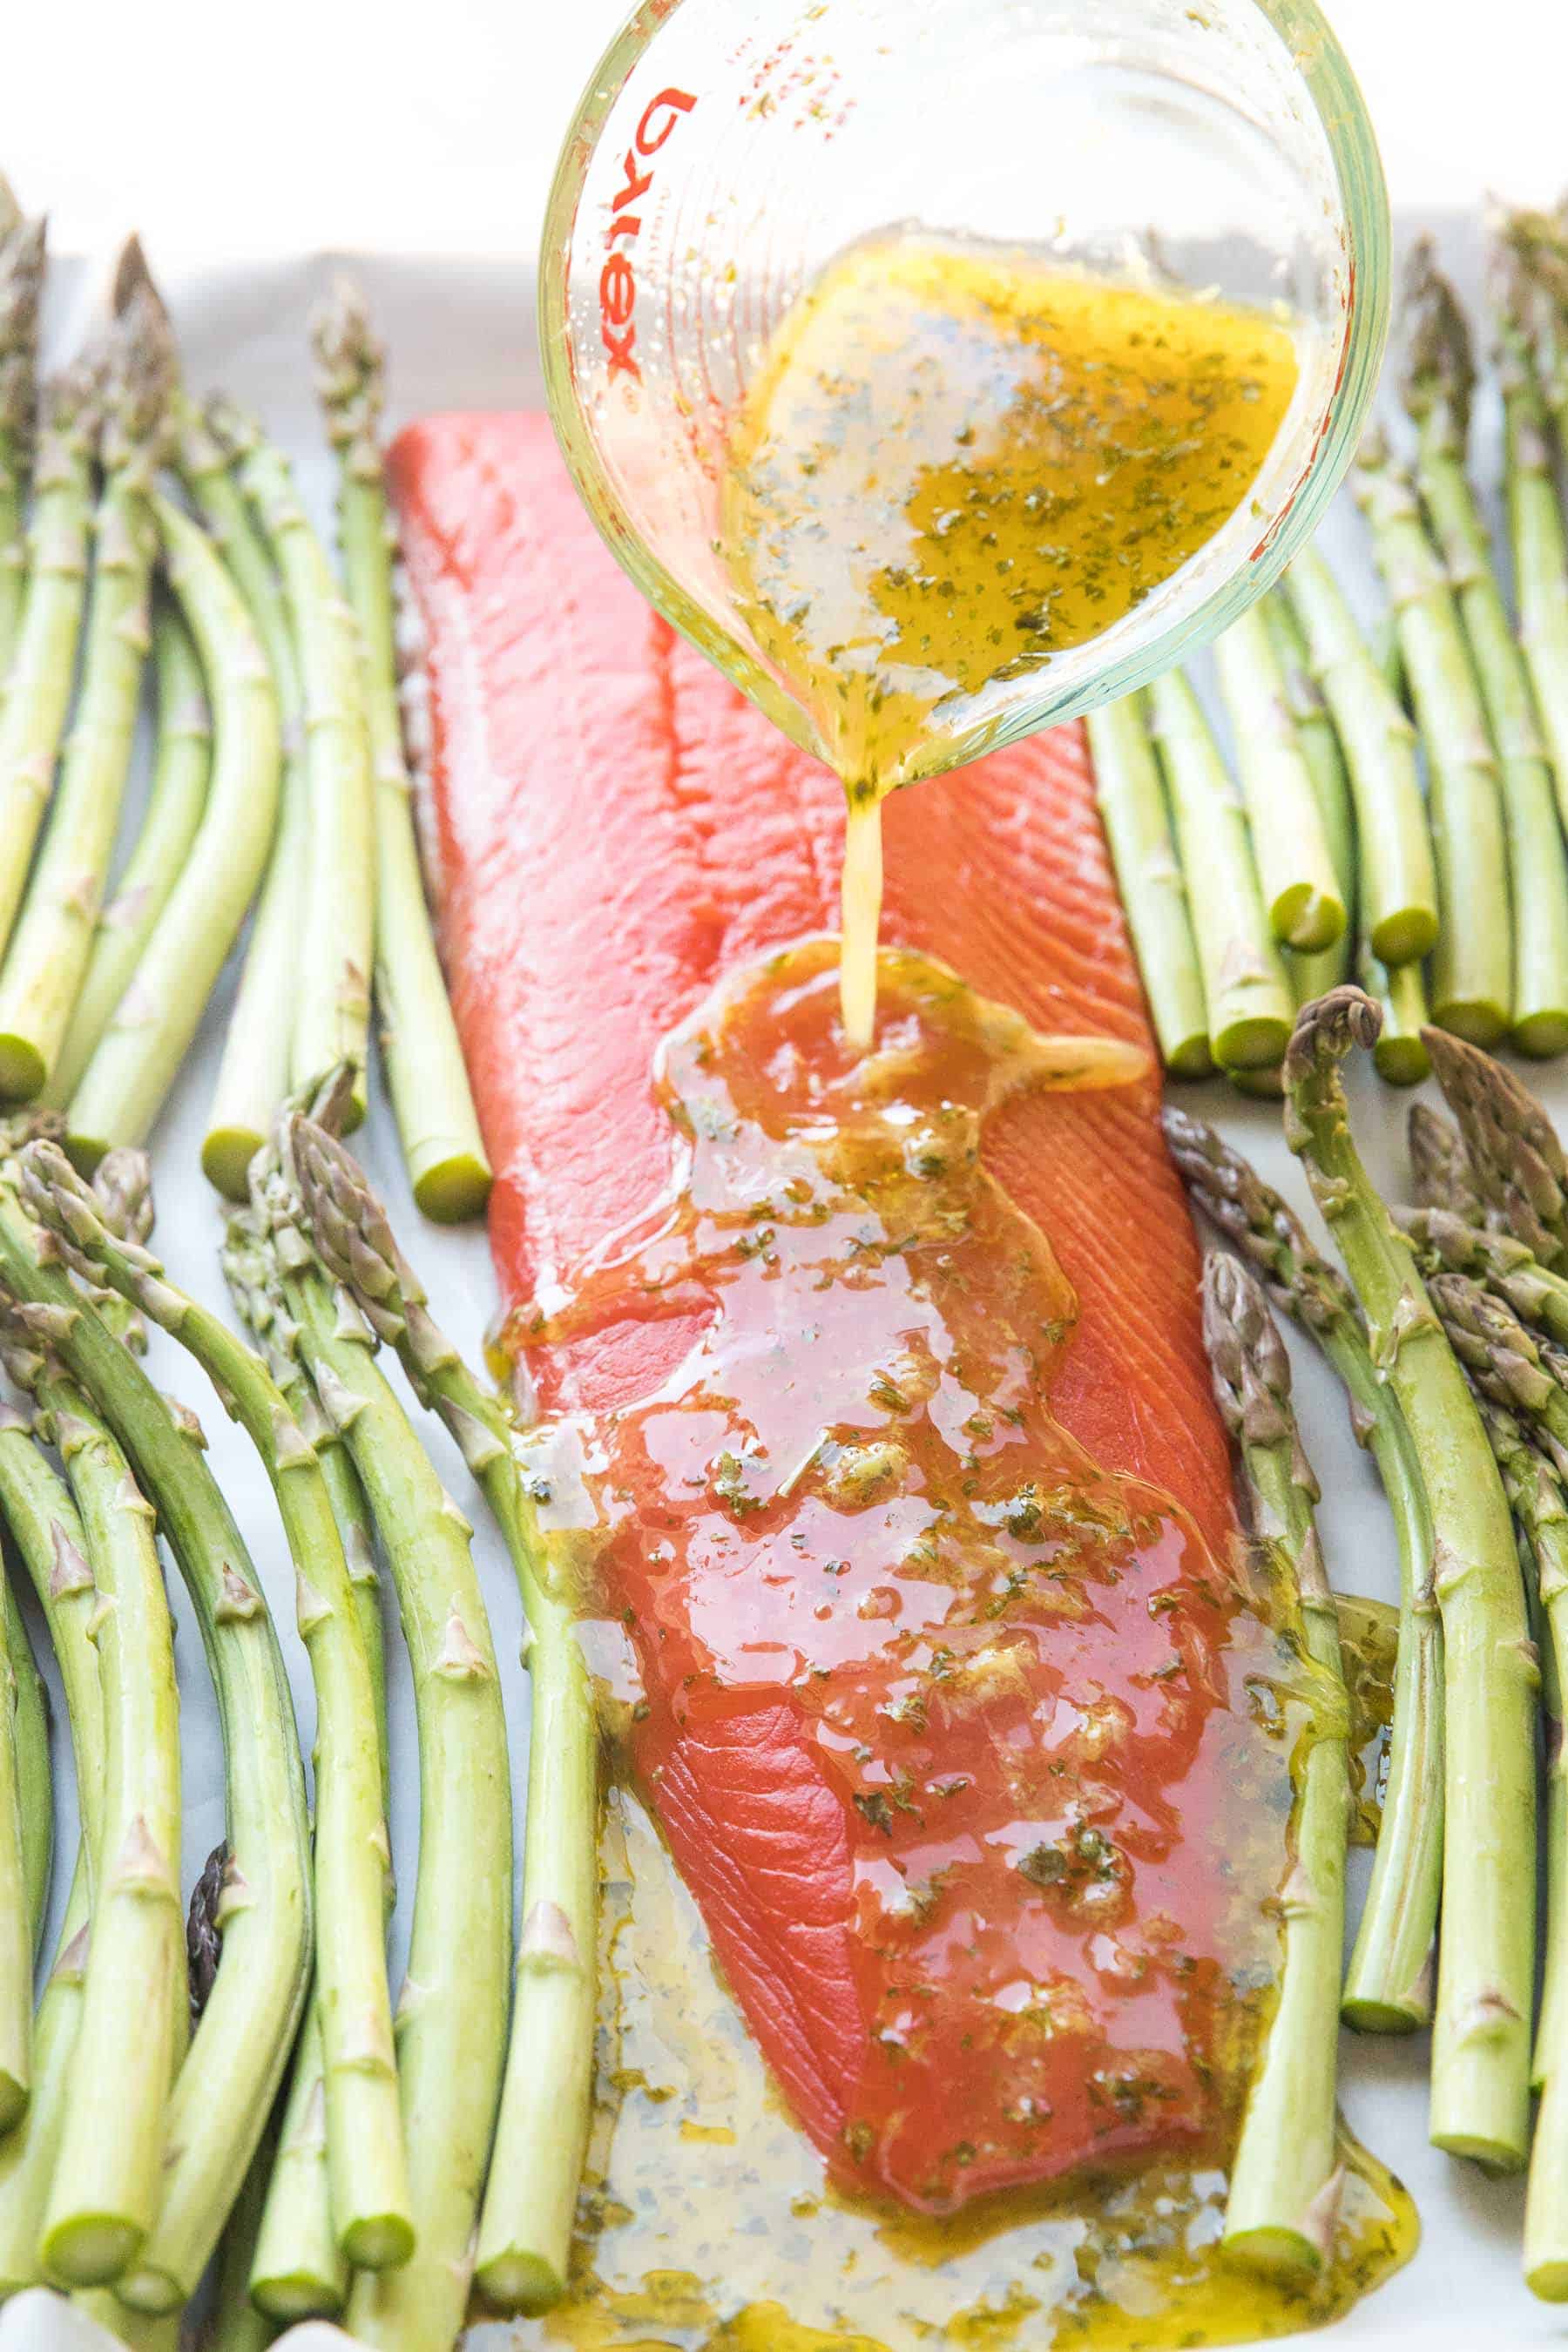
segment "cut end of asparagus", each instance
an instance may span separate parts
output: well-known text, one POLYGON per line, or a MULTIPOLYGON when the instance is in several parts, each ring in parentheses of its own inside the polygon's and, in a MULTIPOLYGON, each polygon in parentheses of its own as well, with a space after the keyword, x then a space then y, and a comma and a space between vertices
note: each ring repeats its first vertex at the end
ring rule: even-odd
POLYGON ((1568 1050, 1568 1007, 1561 1010, 1542 1011, 1515 1024, 1510 1034, 1510 1042, 1517 1052, 1531 1059, 1553 1059, 1568 1050))
MULTIPOLYGON (((241 1205, 247 1199, 249 1172, 252 1161, 268 1141, 264 1134, 251 1129, 215 1128, 205 1137, 201 1150, 201 1165, 206 1179, 226 1198, 241 1205)), ((76 1156, 74 1137, 71 1156, 76 1156)))
POLYGON ((1304 2231, 1276 2225, 1225 2231, 1222 2242, 1226 2255, 1262 2275, 1286 2282, 1301 2283, 1321 2272, 1325 2250, 1304 2231))
POLYGON ((1526 2264, 1525 2280, 1530 2292, 1539 2299, 1558 2304, 1568 2302, 1568 2252, 1526 2264))
POLYGON ((6 2069, 0 2069, 0 2133, 9 2131, 21 2120, 30 2104, 30 2089, 29 2084, 6 2069))
POLYGON ((1270 906, 1270 921, 1275 938, 1281 943, 1301 952, 1318 952, 1333 945, 1342 937, 1346 925, 1346 909, 1342 900, 1302 882, 1281 893, 1270 906))
POLYGON ((1279 1066, 1284 1055, 1290 1035, 1288 1023, 1272 1014, 1252 1014, 1226 1023, 1211 1039, 1211 1049, 1215 1065, 1228 1073, 1258 1071, 1279 1066))
MULTIPOLYGON (((461 1223, 484 1214, 492 1184, 491 1171, 486 1162, 465 1150, 443 1155, 422 1168, 413 1180, 414 1199, 419 1210, 435 1223, 461 1223)), ((1204 1069, 1210 1067, 1206 1039, 1200 1040, 1204 1069)))
POLYGON ((132 2267, 115 2280, 116 2298, 136 2312, 149 2318, 158 2318, 178 2314, 188 2298, 186 2289, 163 2270, 148 2267, 132 2267))
POLYGON ((1495 998, 1449 1000, 1433 1003, 1433 1025, 1472 1045, 1488 1050, 1500 1043, 1509 1030, 1509 1009, 1495 998))
POLYGON ((545 2312, 560 2300, 565 2290, 566 2280, 558 2268, 537 2253, 518 2247, 482 2263, 476 2274, 476 2284, 485 2301, 501 2311, 532 2315, 545 2312))
POLYGON ((40 2246, 40 2257, 46 2275, 72 2288, 107 2285, 122 2278, 138 2254, 146 2236, 145 2230, 123 2216, 83 2213, 64 2218, 45 2234, 40 2246))
POLYGON ((1374 1066, 1382 1077, 1389 1084, 1410 1087, 1423 1083, 1430 1074, 1431 1065, 1426 1048, 1419 1036, 1385 1034, 1380 1037, 1373 1050, 1374 1066))
POLYGON ((1422 904, 1403 907, 1370 928, 1369 945, 1379 961, 1391 969, 1425 959, 1436 945, 1439 925, 1435 910, 1422 904))
POLYGON ((415 2232, 406 2214, 390 2213, 384 2215, 362 2217, 345 2231, 341 2249, 349 2264, 355 2269, 377 2272, 398 2269, 408 2262, 415 2250, 415 2232))
POLYGON ((1397 2002, 1357 1997, 1342 2000, 1341 2010, 1342 2021, 1351 2030, 1366 2034, 1391 2035, 1408 2034, 1425 2030, 1431 2022, 1431 2000, 1397 2002))
POLYGON ((16 1103, 31 1102, 41 1091, 47 1076, 47 1066, 35 1042, 17 1033, 0 1033, 0 1100, 16 1103))
POLYGON ((283 2326, 315 2318, 338 2319, 347 2300, 342 2278, 330 2279, 301 2272, 271 2276, 251 2275, 249 2289, 251 2302, 268 2317, 283 2326))

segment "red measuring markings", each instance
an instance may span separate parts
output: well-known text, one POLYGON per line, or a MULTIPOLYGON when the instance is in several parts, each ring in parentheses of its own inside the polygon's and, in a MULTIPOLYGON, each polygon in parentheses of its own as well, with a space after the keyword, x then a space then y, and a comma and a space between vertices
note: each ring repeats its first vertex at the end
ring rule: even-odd
POLYGON ((652 187, 654 174, 640 159, 651 158, 665 142, 680 116, 689 112, 697 101, 694 95, 669 87, 658 94, 645 110, 623 162, 624 183, 611 202, 612 219, 606 233, 607 257, 598 279, 602 338, 609 358, 609 376, 626 373, 640 382, 640 368, 635 356, 637 283, 632 253, 643 225, 640 213, 628 208, 638 205, 652 187))

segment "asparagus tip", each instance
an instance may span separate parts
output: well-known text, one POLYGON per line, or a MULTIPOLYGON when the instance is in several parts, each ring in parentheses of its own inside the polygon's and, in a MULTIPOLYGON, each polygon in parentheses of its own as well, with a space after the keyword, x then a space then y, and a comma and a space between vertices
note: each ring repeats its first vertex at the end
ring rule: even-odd
POLYGON ((1289 1359, 1259 1282, 1240 1259, 1222 1251, 1210 1251, 1205 1257, 1201 1287, 1203 1331, 1216 1402, 1227 1430, 1237 1443, 1273 1444, 1290 1434, 1286 1409, 1291 1387, 1289 1359))
POLYGON ((1356 1046, 1368 1051, 1381 1035, 1382 1019, 1376 1003, 1360 988, 1348 984, 1335 988, 1300 1010, 1284 1062, 1286 1087, 1292 1088, 1330 1062, 1342 1060, 1356 1046))
POLYGON ((1430 416, 1440 403, 1446 408, 1457 436, 1462 437, 1468 425, 1476 376, 1469 327, 1451 284, 1436 266, 1435 240, 1424 235, 1412 249, 1407 266, 1404 298, 1409 324, 1402 394, 1407 412, 1416 421, 1430 416))

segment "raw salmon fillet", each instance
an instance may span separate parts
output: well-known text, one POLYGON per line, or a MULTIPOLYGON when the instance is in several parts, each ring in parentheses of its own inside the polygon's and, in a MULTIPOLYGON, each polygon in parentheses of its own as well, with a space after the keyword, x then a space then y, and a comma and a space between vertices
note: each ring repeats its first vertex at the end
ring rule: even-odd
MULTIPOLYGON (((1222 2093, 1197 1991, 1225 1973, 1226 1888, 1219 1867, 1244 1633, 1220 1574, 1234 1532, 1228 1462, 1200 1342, 1194 1237, 1158 1127, 1158 1078, 1110 1094, 1032 1095, 1006 1106, 987 1139, 986 1166, 1046 1233, 1078 1297, 1079 1318, 1050 1392, 1054 1413, 1101 1465, 1163 1489, 1202 1534, 1163 1599, 1124 1579, 1061 1667, 1098 1699, 1170 1736, 1149 1785, 1112 1790, 1138 1858, 1139 1938, 1070 1957, 1082 2031, 1030 2055, 997 1986, 1035 1970, 1049 1898, 1014 1870, 995 1916, 970 1919, 971 1957, 921 1955, 932 1999, 952 1992, 922 2057, 889 2075, 882 2020, 911 1960, 884 1948, 858 1891, 869 1834, 809 1737, 789 1691, 731 1687, 698 1708, 647 1629, 662 1605, 651 1569, 628 1569, 611 1602, 633 1614, 649 1705, 636 1759, 735 1992, 795 2113, 843 2178, 933 2209, 1099 2159, 1212 2142, 1222 2093)), ((671 1128, 649 1085, 654 1049, 729 968, 765 948, 836 927, 844 800, 835 779, 796 750, 643 601, 595 535, 540 415, 439 416, 405 431, 390 458, 408 576, 428 642, 430 754, 422 820, 454 1004, 497 1177, 489 1229, 505 1299, 552 1297, 595 1247, 657 1201, 670 1172, 671 1128)), ((885 939, 929 951, 1046 1030, 1150 1040, 1139 984, 1101 838, 1081 731, 1060 730, 900 794, 887 806, 885 939)), ((692 1325, 633 1322, 531 1357, 542 1406, 611 1415, 653 1391, 691 1346, 692 1325)), ((999 1721, 990 1774, 1005 1771, 999 1721)))

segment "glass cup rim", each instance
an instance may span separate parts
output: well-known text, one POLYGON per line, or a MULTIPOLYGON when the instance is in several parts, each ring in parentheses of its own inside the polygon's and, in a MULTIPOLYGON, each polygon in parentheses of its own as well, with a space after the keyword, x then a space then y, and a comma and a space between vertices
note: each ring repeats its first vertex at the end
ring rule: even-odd
MULTIPOLYGON (((1248 0, 1289 49, 1325 141, 1340 202, 1352 291, 1336 377, 1311 458, 1253 555, 1190 610, 1107 665, 1087 688, 1081 679, 1067 688, 1054 714, 1047 697, 996 723, 958 755, 963 762, 1144 686, 1175 663, 1188 647, 1218 635, 1271 585, 1312 534, 1347 471, 1377 384, 1387 336, 1392 236, 1386 182, 1366 104, 1342 47, 1314 0, 1248 0)), ((537 320, 547 406, 559 446, 578 493, 608 548, 658 614, 732 677, 742 677, 749 693, 793 740, 816 751, 801 730, 802 715, 771 674, 687 593, 649 550, 599 457, 589 424, 575 396, 566 320, 566 266, 578 205, 604 124, 653 38, 687 0, 639 0, 591 73, 563 142, 551 188, 538 259, 537 320)))

